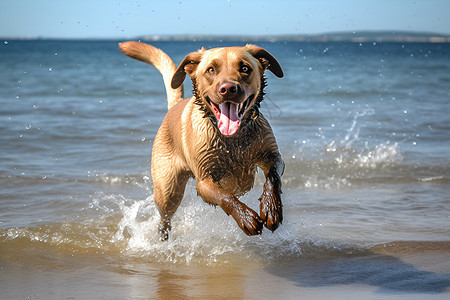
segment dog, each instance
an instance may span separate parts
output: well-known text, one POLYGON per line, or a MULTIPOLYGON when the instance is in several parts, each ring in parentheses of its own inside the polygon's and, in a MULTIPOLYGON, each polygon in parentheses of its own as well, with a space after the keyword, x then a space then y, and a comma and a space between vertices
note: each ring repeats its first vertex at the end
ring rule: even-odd
POLYGON ((168 111, 156 135, 153 146, 151 164, 151 172, 154 185, 154 200, 159 210, 161 221, 159 228, 161 240, 167 240, 171 229, 170 221, 177 209, 183 197, 186 184, 189 178, 195 178, 197 193, 206 203, 221 207, 227 215, 231 215, 246 235, 257 235, 262 233, 263 226, 274 232, 283 221, 281 194, 281 177, 284 171, 284 163, 278 149, 275 137, 268 122, 259 109, 265 94, 264 89, 266 85, 265 71, 269 70, 278 78, 285 76, 279 62, 265 49, 249 44, 243 47, 226 47, 207 50, 203 48, 186 56, 177 68, 169 56, 161 50, 144 43, 130 41, 119 44, 120 50, 130 57, 147 63, 157 68, 163 76, 168 100, 168 111), (257 166, 264 171, 265 179, 259 207, 259 214, 237 199, 253 187, 257 166), (193 97, 183 99, 183 83, 187 73, 193 82, 193 97))

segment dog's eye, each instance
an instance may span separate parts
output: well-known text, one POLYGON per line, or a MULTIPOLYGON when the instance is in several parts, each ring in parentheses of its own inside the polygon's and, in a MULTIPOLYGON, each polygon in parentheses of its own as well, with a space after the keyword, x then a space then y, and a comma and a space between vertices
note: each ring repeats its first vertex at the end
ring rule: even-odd
POLYGON ((213 67, 211 67, 207 69, 207 73, 211 75, 213 75, 215 71, 213 67))
POLYGON ((243 65, 245 66, 241 66, 240 71, 242 73, 250 74, 249 73, 251 72, 251 68, 247 66, 243 65))

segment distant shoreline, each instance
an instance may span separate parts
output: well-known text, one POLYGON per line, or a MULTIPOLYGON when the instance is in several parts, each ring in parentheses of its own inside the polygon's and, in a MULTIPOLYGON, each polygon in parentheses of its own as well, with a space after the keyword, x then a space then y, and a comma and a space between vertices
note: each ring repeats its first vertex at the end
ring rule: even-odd
POLYGON ((226 41, 245 41, 268 42, 280 42, 284 41, 299 42, 386 42, 415 42, 450 43, 450 35, 437 34, 431 33, 405 32, 375 31, 365 31, 363 32, 349 32, 329 33, 313 35, 269 35, 265 36, 239 35, 234 36, 230 35, 226 36, 198 35, 146 35, 137 38, 144 41, 190 41, 194 40, 201 41, 215 41, 219 40, 226 41))
POLYGON ((285 41, 292 42, 353 42, 357 43, 378 42, 424 43, 450 43, 450 35, 431 33, 400 31, 361 31, 357 32, 340 32, 317 34, 297 34, 275 35, 199 35, 193 34, 171 35, 157 35, 157 34, 132 37, 104 38, 60 38, 38 37, 1 37, 0 40, 6 41, 11 40, 112 40, 110 41, 125 40, 158 41, 178 41, 182 42, 191 41, 218 41, 243 42, 247 41, 258 42, 281 42, 285 41))

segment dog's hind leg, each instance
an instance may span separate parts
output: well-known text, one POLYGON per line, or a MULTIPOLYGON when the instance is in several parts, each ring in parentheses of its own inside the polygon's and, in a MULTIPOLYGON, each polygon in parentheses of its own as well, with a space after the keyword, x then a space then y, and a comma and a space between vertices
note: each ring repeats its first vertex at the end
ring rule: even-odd
POLYGON ((175 213, 183 197, 186 184, 190 177, 188 173, 180 172, 167 177, 154 177, 154 200, 159 210, 161 217, 161 222, 159 228, 161 240, 167 240, 171 226, 171 219, 175 213))

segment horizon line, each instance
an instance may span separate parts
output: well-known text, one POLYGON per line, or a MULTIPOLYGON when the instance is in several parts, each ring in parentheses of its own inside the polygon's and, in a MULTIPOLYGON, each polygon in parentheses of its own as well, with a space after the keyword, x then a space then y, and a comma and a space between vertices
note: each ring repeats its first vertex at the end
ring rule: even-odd
POLYGON ((293 34, 289 33, 285 34, 260 35, 256 34, 153 34, 139 35, 132 37, 116 36, 118 37, 68 37, 22 36, 0 37, 0 40, 35 40, 76 40, 80 41, 85 40, 109 40, 113 41, 134 39, 146 41, 209 41, 213 40, 234 41, 243 41, 248 40, 272 42, 286 41, 309 42, 404 42, 423 42, 446 43, 450 42, 450 34, 446 34, 433 32, 398 30, 354 30, 352 31, 340 31, 310 34, 293 34))

